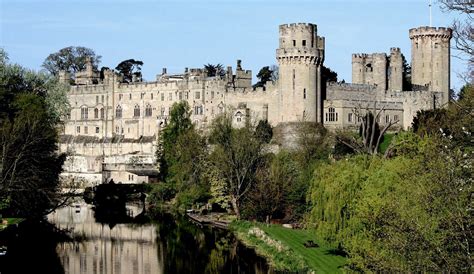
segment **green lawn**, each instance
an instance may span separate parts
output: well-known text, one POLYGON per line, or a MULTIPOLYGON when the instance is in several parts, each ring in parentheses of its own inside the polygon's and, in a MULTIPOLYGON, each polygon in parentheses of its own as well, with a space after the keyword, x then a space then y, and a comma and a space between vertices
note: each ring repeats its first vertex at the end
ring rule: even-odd
POLYGON ((317 239, 313 231, 284 228, 284 227, 277 225, 267 225, 260 223, 252 223, 252 226, 256 226, 261 229, 273 239, 276 239, 293 251, 298 257, 302 257, 310 269, 314 270, 318 273, 341 273, 343 265, 346 263, 347 259, 342 256, 332 254, 333 249, 322 246, 320 242, 317 239), (303 245, 309 240, 313 241, 321 246, 319 247, 308 248, 303 245))

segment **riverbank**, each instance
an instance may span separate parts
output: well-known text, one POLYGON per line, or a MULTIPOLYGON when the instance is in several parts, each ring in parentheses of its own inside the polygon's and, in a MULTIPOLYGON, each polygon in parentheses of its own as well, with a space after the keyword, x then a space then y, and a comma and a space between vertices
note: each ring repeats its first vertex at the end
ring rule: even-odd
POLYGON ((255 249, 256 253, 267 258, 270 265, 278 271, 286 271, 303 273, 307 272, 312 273, 342 273, 342 269, 348 259, 339 255, 331 248, 319 245, 314 234, 311 231, 305 230, 285 228, 278 225, 268 225, 261 223, 255 223, 244 221, 234 221, 229 226, 239 240, 246 245, 255 249))

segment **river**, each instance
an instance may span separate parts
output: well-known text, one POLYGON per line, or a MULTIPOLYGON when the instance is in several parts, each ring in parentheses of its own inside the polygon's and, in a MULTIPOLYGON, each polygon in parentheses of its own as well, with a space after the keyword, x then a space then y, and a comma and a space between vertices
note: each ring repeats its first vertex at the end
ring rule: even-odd
POLYGON ((236 240, 230 232, 208 227, 200 227, 183 217, 178 217, 167 214, 156 215, 153 221, 148 218, 139 204, 128 204, 123 210, 115 211, 94 209, 92 205, 80 202, 57 210, 48 216, 48 225, 24 224, 9 241, 7 256, 2 257, 3 271, 0 265, 0 273, 109 273, 113 274, 158 273, 270 273, 269 268, 264 259, 256 255, 252 249, 248 249, 236 240), (45 228, 50 224, 51 228, 45 228))

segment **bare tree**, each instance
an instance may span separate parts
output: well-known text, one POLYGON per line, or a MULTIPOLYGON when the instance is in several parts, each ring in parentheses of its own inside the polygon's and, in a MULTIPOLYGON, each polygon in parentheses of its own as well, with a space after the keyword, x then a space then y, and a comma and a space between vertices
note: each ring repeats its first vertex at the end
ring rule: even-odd
POLYGON ((474 1, 470 0, 439 0, 442 9, 447 12, 456 12, 462 15, 462 19, 455 19, 452 26, 453 32, 453 38, 455 42, 455 48, 460 51, 467 55, 470 63, 472 65, 474 61, 473 57, 474 45, 474 28, 473 23, 474 5, 474 1))
POLYGON ((398 120, 394 120, 390 117, 381 130, 377 122, 384 111, 386 107, 378 108, 376 102, 374 102, 373 107, 369 109, 368 105, 364 110, 361 105, 353 109, 356 119, 361 122, 360 127, 360 139, 356 139, 355 137, 339 136, 336 137, 337 141, 346 145, 358 153, 364 153, 372 155, 376 155, 378 152, 378 148, 386 131, 399 122, 398 120))

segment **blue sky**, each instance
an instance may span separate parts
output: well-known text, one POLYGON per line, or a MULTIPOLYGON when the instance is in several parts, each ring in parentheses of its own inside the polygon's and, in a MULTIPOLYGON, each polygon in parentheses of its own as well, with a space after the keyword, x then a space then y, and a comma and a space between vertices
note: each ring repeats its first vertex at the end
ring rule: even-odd
MULTIPOLYGON (((326 53, 325 64, 338 73, 340 79, 351 82, 351 53, 389 52, 390 47, 400 47, 405 56, 410 60, 410 42, 407 31, 411 28, 429 24, 428 0, 348 0, 315 0, 311 1, 289 0, 224 0, 194 1, 190 0, 160 1, 135 1, 105 0, 101 1, 51 0, 0 0, 0 44, 8 53, 11 61, 33 69, 40 69, 43 61, 49 54, 67 46, 84 46, 94 49, 97 54, 102 55, 102 65, 114 68, 122 60, 132 58, 144 61, 142 70, 146 80, 153 80, 164 66, 171 73, 180 73, 187 67, 201 67, 209 62, 235 66, 236 60, 241 58, 244 69, 253 69, 255 75, 262 66, 276 64, 275 51, 278 45, 278 25, 286 23, 309 22, 318 24, 318 34, 326 37, 326 53)), ((433 3, 433 26, 449 26, 456 14, 445 14, 433 3)), ((452 57, 452 88, 459 89, 463 84, 456 74, 466 70, 467 63, 452 57)))

